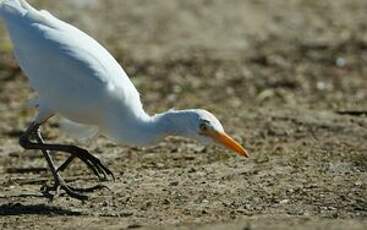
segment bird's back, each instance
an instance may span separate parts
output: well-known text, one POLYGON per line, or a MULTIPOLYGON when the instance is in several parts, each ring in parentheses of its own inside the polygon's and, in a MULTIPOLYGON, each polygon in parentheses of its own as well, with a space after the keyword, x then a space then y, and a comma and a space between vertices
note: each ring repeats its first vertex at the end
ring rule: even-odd
POLYGON ((102 116, 101 112, 105 112, 113 107, 129 113, 141 112, 142 108, 138 92, 122 68, 107 50, 92 38, 78 29, 58 19, 47 12, 35 10, 23 0, 5 0, 0 3, 0 15, 4 18, 13 43, 16 59, 29 79, 32 86, 38 93, 41 99, 57 112, 72 120, 87 123, 95 123, 102 116))

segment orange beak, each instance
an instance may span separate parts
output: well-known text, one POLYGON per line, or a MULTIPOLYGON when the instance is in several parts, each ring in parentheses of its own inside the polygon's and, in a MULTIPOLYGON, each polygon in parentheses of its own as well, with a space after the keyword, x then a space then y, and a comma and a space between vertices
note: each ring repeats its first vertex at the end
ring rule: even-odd
POLYGON ((227 134, 224 132, 218 132, 214 130, 210 130, 207 134, 209 136, 214 140, 219 143, 232 150, 238 154, 238 155, 246 157, 249 157, 249 155, 245 148, 243 147, 231 137, 227 134))

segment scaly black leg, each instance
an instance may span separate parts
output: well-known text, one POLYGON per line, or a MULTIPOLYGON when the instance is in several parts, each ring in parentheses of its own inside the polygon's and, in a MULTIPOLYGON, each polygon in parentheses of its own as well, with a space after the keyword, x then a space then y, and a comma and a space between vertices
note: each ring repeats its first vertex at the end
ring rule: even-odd
POLYGON ((58 167, 56 171, 59 172, 63 172, 71 163, 76 157, 72 155, 73 156, 71 156, 63 163, 58 167))
POLYGON ((55 182, 54 186, 51 187, 47 186, 44 187, 44 192, 51 198, 55 197, 51 193, 50 195, 49 191, 54 191, 57 193, 62 188, 68 195, 72 197, 81 200, 85 200, 89 198, 82 192, 91 192, 97 189, 106 188, 105 186, 99 185, 90 188, 84 189, 79 189, 68 186, 60 175, 54 164, 53 160, 50 155, 51 154, 50 150, 56 151, 60 151, 64 152, 69 153, 73 156, 80 158, 84 162, 85 162, 90 169, 100 178, 106 179, 108 174, 113 177, 112 172, 102 164, 98 158, 96 158, 87 151, 76 146, 58 145, 44 144, 43 139, 39 130, 39 125, 32 123, 24 135, 22 135, 19 141, 21 146, 27 149, 37 149, 42 150, 46 160, 53 175, 55 182), (34 143, 29 140, 30 136, 36 133, 36 139, 38 143, 34 143), (102 178, 101 173, 103 176, 102 178))
POLYGON ((49 144, 39 143, 34 143, 29 140, 30 135, 36 132, 39 126, 32 124, 23 136, 21 136, 19 141, 20 145, 26 149, 40 150, 57 151, 68 153, 78 158, 84 162, 101 180, 107 180, 109 175, 114 179, 113 173, 105 166, 102 163, 99 159, 95 157, 86 150, 72 145, 49 144))

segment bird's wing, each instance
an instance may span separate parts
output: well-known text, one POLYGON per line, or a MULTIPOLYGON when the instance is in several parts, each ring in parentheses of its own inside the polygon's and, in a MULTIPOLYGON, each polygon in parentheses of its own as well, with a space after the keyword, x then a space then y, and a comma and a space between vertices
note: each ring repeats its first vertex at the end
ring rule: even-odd
POLYGON ((22 1, 18 0, 0 0, 0 14, 4 16, 4 15, 9 14, 24 14, 26 13, 26 9, 22 6, 22 1))
POLYGON ((122 68, 107 50, 91 37, 73 26, 58 19, 45 11, 39 11, 33 8, 24 1, 18 0, 5 0, 6 4, 0 7, 0 14, 5 19, 15 51, 15 55, 19 64, 30 80, 31 85, 40 95, 45 100, 50 104, 57 106, 60 96, 66 101, 80 100, 77 104, 83 104, 92 102, 91 98, 101 98, 107 94, 109 97, 118 98, 118 100, 134 104, 139 106, 131 107, 141 110, 141 104, 139 94, 127 75, 122 68), (7 6, 8 3, 13 6, 7 6))
POLYGON ((26 15, 31 18, 32 18, 33 21, 53 27, 60 23, 64 23, 62 21, 51 15, 48 11, 44 10, 38 10, 31 6, 27 1, 23 0, 0 0, 0 14, 5 17, 13 15, 22 16, 26 15))
MULTIPOLYGON (((0 15, 4 18, 14 44, 17 58, 25 72, 32 72, 31 67, 37 66, 38 70, 42 70, 38 66, 48 64, 53 64, 47 68, 42 69, 51 69, 55 72, 59 71, 67 73, 67 69, 71 69, 71 77, 82 74, 90 76, 94 80, 101 82, 107 82, 116 84, 131 82, 122 68, 107 50, 91 37, 77 28, 55 17, 45 10, 37 10, 30 5, 24 0, 0 0, 0 15)), ((30 73, 29 75, 42 75, 43 73, 34 74, 30 73)))
MULTIPOLYGON (((36 66, 47 63, 52 64, 53 71, 67 70, 65 67, 71 68, 73 74, 69 74, 71 78, 76 75, 87 74, 100 82, 105 82, 110 81, 115 75, 120 74, 119 78, 126 75, 122 69, 109 52, 91 37, 73 26, 58 19, 48 12, 44 10, 39 11, 30 6, 27 2, 18 0, 23 4, 16 4, 17 0, 5 0, 5 5, 12 10, 7 13, 14 14, 9 17, 5 17, 15 48, 16 55, 20 62, 26 73, 32 71, 27 71, 27 63, 30 62, 29 65, 36 66), (18 13, 18 17, 11 17, 16 13, 18 13), (108 80, 104 78, 108 76, 108 80)), ((32 74, 28 75, 42 75, 42 73, 32 74)))

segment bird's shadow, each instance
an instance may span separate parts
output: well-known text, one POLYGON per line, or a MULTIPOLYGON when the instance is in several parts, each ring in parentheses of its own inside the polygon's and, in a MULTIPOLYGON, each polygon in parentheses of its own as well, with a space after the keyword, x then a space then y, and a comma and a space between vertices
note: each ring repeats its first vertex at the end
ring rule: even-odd
POLYGON ((80 211, 75 211, 49 205, 43 204, 27 204, 27 205, 19 203, 6 203, 8 204, 4 204, 0 205, 0 216, 25 215, 23 214, 44 215, 53 215, 72 216, 80 216, 84 214, 80 211))

